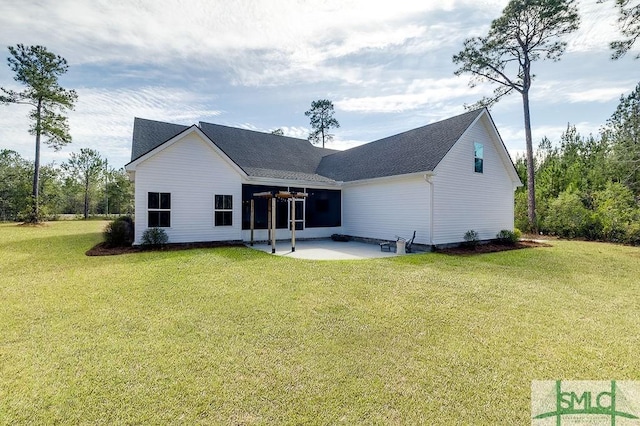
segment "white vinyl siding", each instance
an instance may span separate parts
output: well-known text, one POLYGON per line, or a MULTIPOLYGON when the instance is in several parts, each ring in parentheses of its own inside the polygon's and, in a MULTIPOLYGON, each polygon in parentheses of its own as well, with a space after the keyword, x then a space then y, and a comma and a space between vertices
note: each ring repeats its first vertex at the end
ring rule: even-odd
POLYGON ((429 244, 429 219, 430 187, 422 175, 412 175, 410 176, 376 180, 368 182, 346 184, 343 190, 343 232, 348 235, 385 240, 395 240, 396 236, 408 238, 416 231, 415 243, 429 244))
POLYGON ((171 226, 165 229, 171 243, 206 241, 240 240, 242 236, 241 229, 241 210, 239 204, 234 202, 232 226, 214 227, 214 194, 230 195, 236 200, 241 200, 241 178, 236 169, 218 154, 209 141, 203 140, 196 132, 192 132, 136 165, 135 188, 136 211, 135 244, 140 244, 142 234, 147 227, 147 201, 149 192, 171 193, 171 226))
POLYGON ((463 241, 463 236, 466 231, 472 229, 478 232, 480 239, 493 239, 500 230, 505 229, 513 230, 514 210, 514 183, 507 172, 507 167, 513 167, 503 162, 503 157, 499 155, 498 149, 502 149, 500 142, 489 129, 485 116, 475 123, 451 149, 435 169, 434 186, 434 244, 442 244, 463 241), (478 174, 474 169, 474 143, 483 144, 483 172, 478 174))

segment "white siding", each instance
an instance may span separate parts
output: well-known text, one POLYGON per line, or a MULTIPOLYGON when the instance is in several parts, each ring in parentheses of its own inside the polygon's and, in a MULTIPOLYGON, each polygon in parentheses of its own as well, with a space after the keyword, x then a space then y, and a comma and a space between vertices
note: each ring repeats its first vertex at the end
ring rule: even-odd
POLYGON ((372 181, 367 183, 357 183, 345 185, 343 192, 343 229, 345 234, 354 236, 388 240, 393 240, 398 236, 409 238, 416 230, 416 243, 429 244, 429 236, 430 186, 420 174, 406 177, 372 181))
POLYGON ((464 232, 472 229, 478 232, 480 239, 493 239, 501 229, 514 229, 514 183, 507 172, 507 167, 513 167, 504 163, 498 151, 501 147, 501 142, 491 135, 495 133, 489 130, 486 115, 472 126, 454 146, 435 169, 434 186, 434 244, 442 244, 463 241, 464 232), (483 173, 475 173, 474 168, 474 141, 484 144, 484 156, 483 173))
POLYGON ((136 213, 135 244, 140 244, 142 234, 147 227, 147 192, 160 192, 171 193, 171 227, 165 229, 171 243, 206 241, 240 240, 242 236, 241 229, 241 205, 242 199, 240 174, 214 150, 210 143, 203 140, 196 132, 191 132, 176 142, 140 163, 136 166, 135 183, 135 207, 136 213), (214 194, 233 196, 233 226, 214 227, 214 194))

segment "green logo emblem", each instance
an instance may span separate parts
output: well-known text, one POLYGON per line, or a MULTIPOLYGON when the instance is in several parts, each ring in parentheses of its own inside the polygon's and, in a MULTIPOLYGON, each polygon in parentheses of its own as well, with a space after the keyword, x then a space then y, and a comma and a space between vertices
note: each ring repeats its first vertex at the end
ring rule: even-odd
POLYGON ((640 382, 626 381, 533 381, 532 386, 532 425, 575 425, 579 424, 598 425, 640 425, 640 382))

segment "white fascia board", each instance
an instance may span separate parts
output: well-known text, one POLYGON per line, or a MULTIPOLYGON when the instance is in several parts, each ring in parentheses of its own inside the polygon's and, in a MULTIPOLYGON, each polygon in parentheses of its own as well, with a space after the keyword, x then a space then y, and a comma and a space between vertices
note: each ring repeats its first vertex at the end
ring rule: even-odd
POLYGON ((343 185, 344 187, 362 185, 380 182, 390 182, 400 180, 404 180, 410 178, 416 177, 435 176, 434 171, 425 171, 406 174, 388 176, 372 178, 352 181, 344 182, 343 185))

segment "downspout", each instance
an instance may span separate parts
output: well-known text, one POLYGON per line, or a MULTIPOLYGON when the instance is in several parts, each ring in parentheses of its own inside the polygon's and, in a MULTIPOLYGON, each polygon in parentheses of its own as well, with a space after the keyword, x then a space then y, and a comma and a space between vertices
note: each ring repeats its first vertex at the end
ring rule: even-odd
POLYGON ((434 186, 433 179, 436 174, 432 171, 429 171, 424 174, 425 181, 429 184, 430 188, 430 203, 429 210, 430 208, 429 217, 429 244, 433 249, 434 218, 433 220, 434 214, 434 186))

